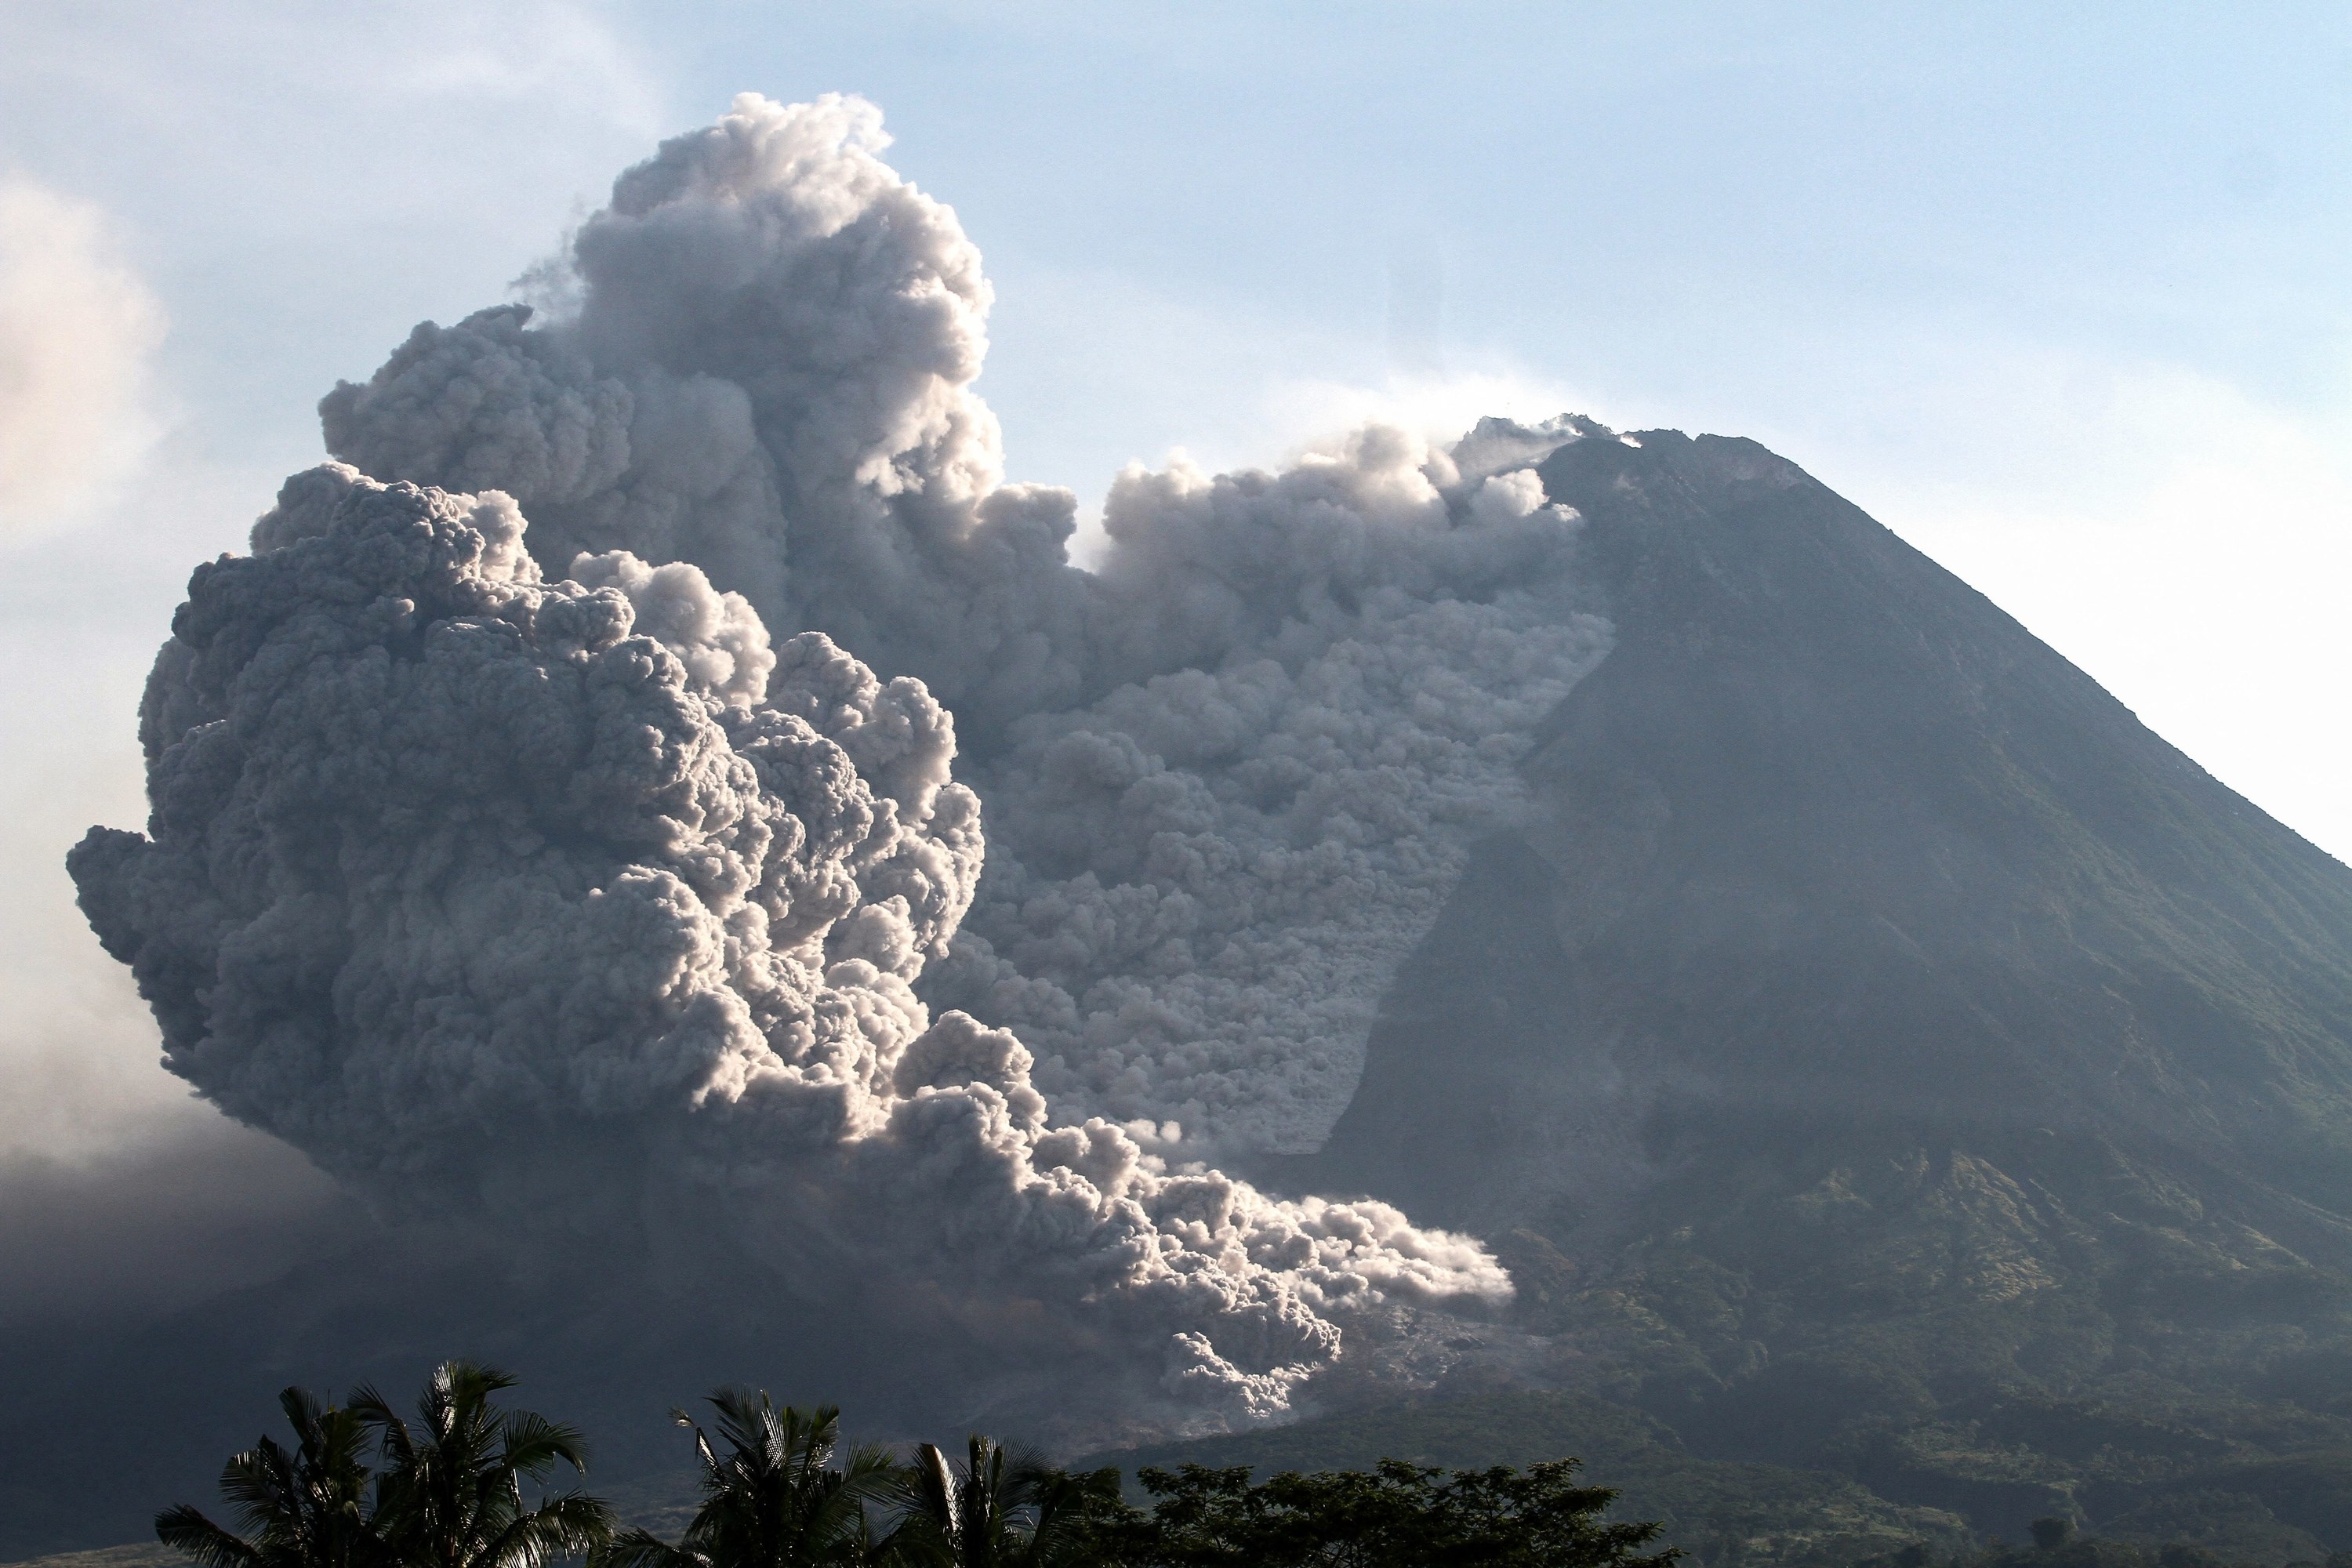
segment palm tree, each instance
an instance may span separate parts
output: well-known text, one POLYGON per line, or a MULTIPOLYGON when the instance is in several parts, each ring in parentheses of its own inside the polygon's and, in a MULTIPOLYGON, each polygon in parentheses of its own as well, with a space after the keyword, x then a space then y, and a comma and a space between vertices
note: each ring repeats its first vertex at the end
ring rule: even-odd
POLYGON ((521 1482, 540 1480, 562 1463, 585 1475, 586 1449, 578 1431, 528 1411, 499 1411, 491 1396, 516 1384, 513 1376, 460 1359, 436 1367, 418 1403, 421 1427, 414 1430, 373 1387, 354 1391, 351 1410, 379 1436, 386 1468, 379 1483, 376 1521, 399 1568, 539 1568, 549 1561, 595 1550, 610 1540, 614 1521, 608 1504, 574 1489, 526 1505, 521 1482))
POLYGON ((298 1439, 292 1455, 267 1435, 226 1462, 220 1479, 222 1496, 236 1509, 244 1537, 231 1532, 186 1503, 156 1515, 157 1538, 205 1568, 383 1568, 387 1557, 366 1505, 372 1473, 362 1457, 367 1433, 362 1419, 352 1410, 322 1406, 308 1390, 288 1386, 278 1399, 298 1439))
POLYGON ((892 1494, 900 1468, 887 1452, 876 1446, 855 1447, 838 1468, 834 1463, 839 1446, 838 1408, 827 1405, 810 1411, 774 1405, 766 1391, 723 1389, 710 1395, 723 1453, 683 1409, 672 1413, 677 1423, 693 1432, 701 1470, 703 1502, 677 1547, 638 1529, 619 1536, 593 1560, 593 1568, 809 1568, 873 1563, 887 1550, 887 1542, 877 1537, 866 1506, 892 1494))
POLYGON ((936 1568, 1070 1568, 1093 1557, 1088 1523, 1105 1478, 1068 1475, 1026 1451, 1012 1451, 977 1434, 969 1436, 967 1457, 961 1466, 951 1466, 937 1446, 922 1443, 900 1493, 905 1520, 891 1541, 898 1556, 936 1568))

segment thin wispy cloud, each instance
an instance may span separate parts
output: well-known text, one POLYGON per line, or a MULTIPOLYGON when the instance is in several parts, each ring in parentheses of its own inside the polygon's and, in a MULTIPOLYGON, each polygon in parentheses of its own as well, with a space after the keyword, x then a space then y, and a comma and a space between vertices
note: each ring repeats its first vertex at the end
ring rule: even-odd
POLYGON ((75 520, 121 486, 152 438, 156 423, 150 405, 152 356, 165 330, 163 308, 125 256, 108 219, 98 208, 18 175, 0 175, 0 534, 57 527, 75 520))

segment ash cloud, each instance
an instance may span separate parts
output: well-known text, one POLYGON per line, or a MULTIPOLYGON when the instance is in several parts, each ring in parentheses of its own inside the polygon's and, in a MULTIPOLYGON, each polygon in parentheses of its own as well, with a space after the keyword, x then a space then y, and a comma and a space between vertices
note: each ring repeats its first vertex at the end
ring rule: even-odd
POLYGON ((576 310, 544 323, 515 305, 417 330, 366 384, 338 385, 320 410, 334 463, 292 478, 242 555, 198 568, 141 712, 152 814, 146 835, 94 828, 70 861, 86 913, 162 1021, 169 1066, 233 1115, 286 1139, 384 1212, 683 1229, 815 1295, 922 1302, 985 1342, 1013 1316, 1076 1383, 1245 1417, 1275 1414, 1341 1352, 1345 1323, 1384 1304, 1497 1300, 1508 1280, 1480 1247, 1376 1204, 1275 1200, 1215 1168, 1228 1158, 1314 1148, 1350 1095, 1377 998, 1482 835, 1512 819, 1531 728, 1608 649, 1608 626, 1577 608, 1573 515, 1547 504, 1530 464, 1597 426, 1487 423, 1449 448, 1369 427, 1278 472, 1127 471, 1111 489, 1100 570, 1069 565, 1070 492, 1005 481, 998 425, 977 395, 990 289, 953 214, 888 169, 878 112, 855 98, 784 107, 747 94, 718 125, 665 142, 575 237, 576 310))
POLYGON ((1088 584, 1062 559, 1076 504, 1066 489, 1003 484, 1002 437, 993 415, 970 387, 982 363, 991 289, 954 214, 888 169, 879 110, 852 97, 785 107, 746 94, 717 125, 673 140, 616 181, 610 205, 583 223, 572 244, 579 307, 567 321, 533 328, 523 306, 493 307, 448 328, 423 324, 365 385, 341 384, 320 405, 330 450, 377 477, 511 493, 533 521, 532 551, 553 571, 579 552, 625 549, 648 560, 693 560, 722 588, 742 594, 772 625, 824 630, 877 666, 921 679, 970 721, 1029 711, 1045 692, 1073 700, 1082 688, 1088 584))
POLYGON ((0 1152, 0 1330, 30 1336, 66 1320, 81 1328, 123 1329, 225 1291, 268 1281, 306 1258, 331 1254, 359 1217, 355 1206, 290 1147, 213 1117, 210 1124, 146 1144, 75 1159, 22 1150, 0 1152))
POLYGON ((1210 1171, 1172 1171, 1100 1120, 1050 1124, 1022 1042, 953 1011, 934 1018, 910 987, 967 910, 982 859, 977 799, 950 777, 953 721, 917 680, 883 680, 815 631, 772 649, 759 619, 691 565, 583 555, 565 581, 543 581, 511 500, 381 483, 339 466, 299 477, 254 533, 270 548, 199 568, 150 688, 143 721, 154 813, 148 836, 94 829, 69 862, 93 925, 157 1010, 169 1064, 233 1114, 286 1139, 390 1209, 542 1211, 556 1201, 604 1205, 616 1179, 657 1183, 682 1210, 719 1208, 730 1240, 805 1269, 870 1276, 880 1259, 979 1285, 990 1271, 1161 1342, 1166 1387, 1264 1412, 1332 1356, 1339 1335, 1318 1309, 1501 1289, 1500 1272, 1468 1243, 1412 1229, 1382 1206, 1277 1204, 1210 1171))
POLYGON ((1086 708, 1026 717, 975 776, 992 808, 993 848, 982 901, 934 993, 1019 1030, 1045 1060, 1039 1079, 1061 1104, 1169 1125, 1173 1141, 1213 1154, 1311 1152, 1352 1095, 1372 1014, 1398 963, 1428 929, 1476 837, 1507 821, 1520 799, 1517 767, 1534 725, 1607 648, 1607 626, 1571 607, 1565 581, 1543 571, 1566 526, 1520 472, 1471 475, 1397 432, 1373 430, 1280 475, 1128 472, 1109 497, 1113 583, 1170 583, 1198 639, 1231 649, 1222 660, 1118 688, 1086 708))

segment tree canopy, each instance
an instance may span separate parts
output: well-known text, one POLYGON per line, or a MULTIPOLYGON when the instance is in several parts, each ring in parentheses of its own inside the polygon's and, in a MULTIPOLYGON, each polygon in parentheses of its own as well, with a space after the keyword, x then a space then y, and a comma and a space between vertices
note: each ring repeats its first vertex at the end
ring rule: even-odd
POLYGON ((1605 1521, 1615 1491, 1576 1485, 1573 1458, 1537 1465, 1523 1471, 1507 1468, 1448 1472, 1390 1459, 1370 1471, 1283 1473, 1254 1485, 1247 1468, 1144 1469, 1139 1476, 1154 1504, 1101 1522, 1104 1560, 1141 1568, 1664 1568, 1681 1554, 1671 1549, 1644 1553, 1662 1532, 1658 1523, 1605 1521))
POLYGON ((495 1402, 516 1380, 492 1368, 456 1360, 434 1369, 411 1418, 364 1386, 337 1408, 296 1387, 279 1397, 297 1440, 291 1451, 267 1436, 228 1462, 220 1484, 243 1535, 184 1505, 157 1515, 157 1535, 205 1568, 536 1568, 585 1557, 588 1568, 1667 1568, 1681 1553, 1656 1548, 1659 1524, 1607 1521, 1616 1492, 1577 1484, 1577 1460, 1452 1472, 1390 1459, 1369 1470, 1279 1474, 1258 1483, 1248 1468, 1140 1471, 1150 1507, 1127 1502, 1116 1468, 1076 1474, 976 1434, 955 1458, 924 1442, 903 1459, 876 1444, 844 1447, 836 1407, 777 1405, 764 1390, 719 1389, 710 1430, 678 1410, 699 1464, 700 1503, 678 1542, 617 1527, 610 1506, 580 1489, 548 1491, 548 1479, 562 1469, 585 1474, 586 1445, 574 1428, 495 1402))

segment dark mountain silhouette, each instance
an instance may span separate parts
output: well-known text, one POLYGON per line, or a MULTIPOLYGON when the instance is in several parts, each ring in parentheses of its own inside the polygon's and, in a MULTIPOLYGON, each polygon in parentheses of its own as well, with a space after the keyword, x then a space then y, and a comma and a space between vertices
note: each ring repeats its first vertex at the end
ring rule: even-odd
MULTIPOLYGON (((1571 444, 1542 467, 1549 495, 1583 511, 1590 574, 1619 630, 1615 651, 1555 712, 1529 768, 1542 818, 1486 850, 1389 997, 1358 1095, 1299 1185, 1368 1191, 1496 1239, 1522 1280, 1520 1316, 1582 1357, 1562 1374, 1642 1406, 1700 1453, 1841 1469, 1901 1503, 1955 1509, 2013 1536, 2034 1513, 2113 1511, 2213 1469, 2305 1452, 2304 1473, 2342 1475, 2352 1397, 2352 873, 2209 775, 1996 606, 1800 470, 1749 441, 1660 432, 1571 444)), ((2302 1527, 2347 1549, 2347 1495, 2305 1478, 2302 1527)))

